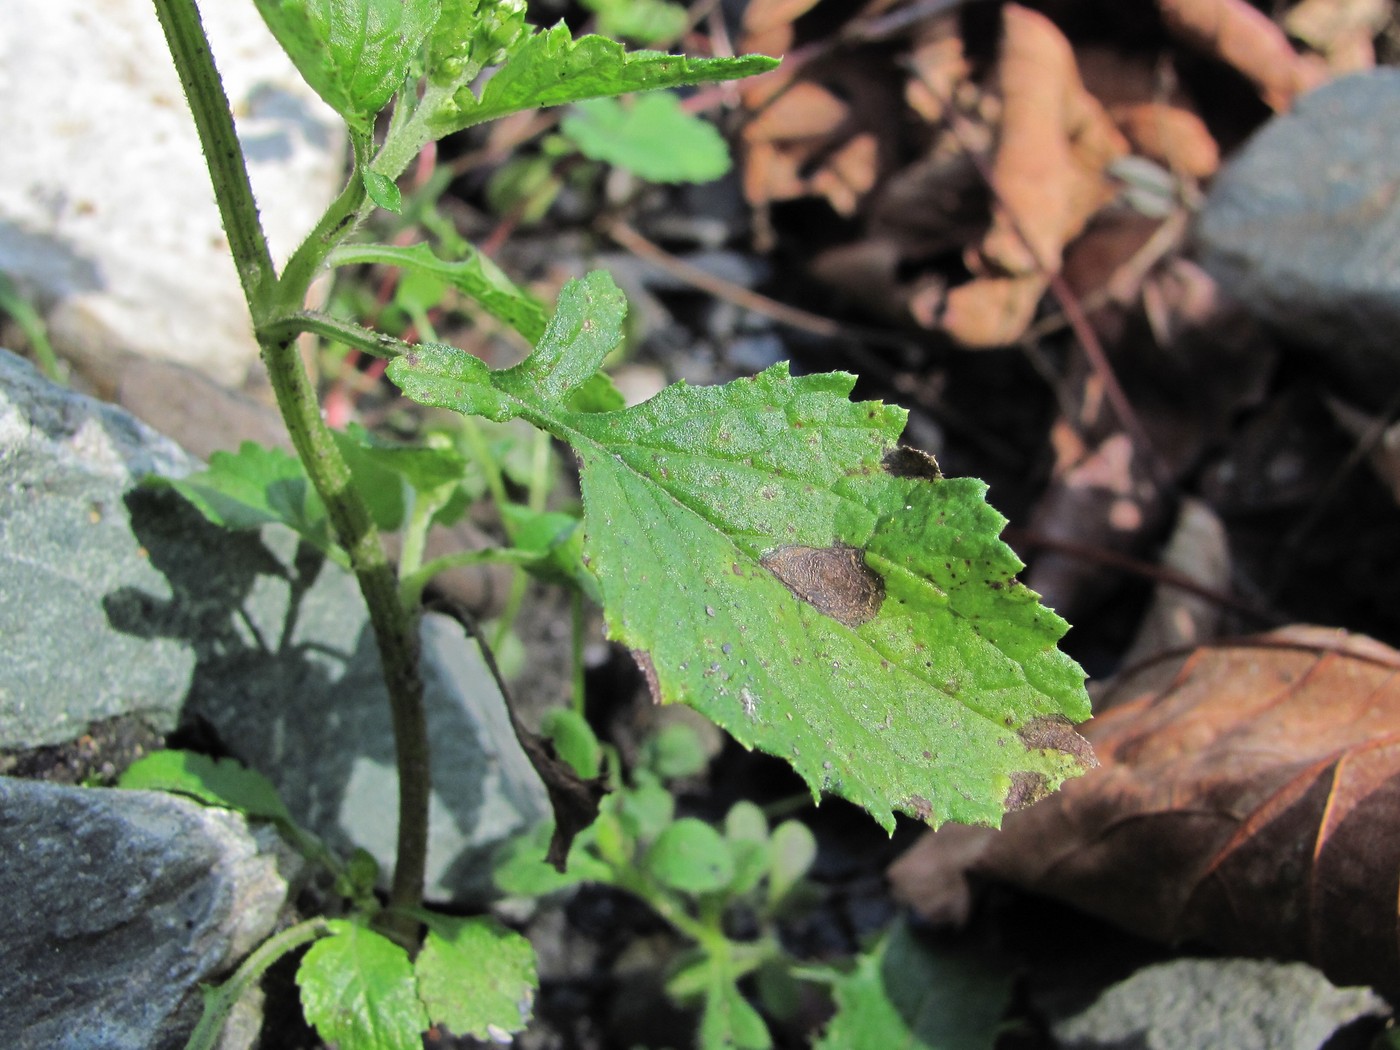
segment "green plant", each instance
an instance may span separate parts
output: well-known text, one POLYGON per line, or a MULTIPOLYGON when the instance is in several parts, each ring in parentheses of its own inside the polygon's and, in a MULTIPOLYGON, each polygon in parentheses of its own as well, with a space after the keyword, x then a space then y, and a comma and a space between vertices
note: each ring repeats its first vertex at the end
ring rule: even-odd
POLYGON ((497 860, 496 883, 504 893, 535 898, 584 881, 614 886, 640 897, 684 937, 691 947, 676 960, 665 987, 679 1003, 701 1003, 699 1034, 701 1048, 771 1046, 766 1023, 738 989, 740 979, 762 971, 766 988, 790 985, 794 961, 779 944, 774 921, 781 915, 807 902, 805 876, 816 856, 816 841, 803 822, 789 819, 772 828, 762 811, 750 801, 733 805, 720 828, 692 817, 678 816, 666 781, 702 772, 708 761, 692 728, 674 723, 646 741, 640 762, 625 782, 614 772, 619 764, 614 753, 608 761, 587 723, 574 710, 556 710, 544 729, 581 776, 595 776, 605 764, 610 773, 610 790, 594 823, 575 838, 563 873, 544 863, 552 829, 545 827, 512 843, 497 860), (756 933, 739 941, 726 932, 738 913, 756 933))
MULTIPOLYGON (((347 916, 309 920, 257 950, 233 985, 280 953, 314 941, 298 973, 308 1017, 343 1049, 414 1045, 425 1023, 465 1024, 438 988, 456 982, 458 999, 479 994, 462 939, 491 935, 421 909, 430 766, 417 664, 418 600, 425 582, 442 565, 491 558, 516 563, 600 601, 611 636, 634 651, 658 702, 688 702, 741 741, 789 760, 814 792, 844 795, 892 829, 896 809, 935 825, 950 820, 997 824, 1004 809, 1032 802, 1092 761, 1071 725, 1089 715, 1081 670, 1055 647, 1067 626, 1014 579, 1021 565, 997 537, 1005 520, 984 503, 981 482, 943 478, 928 456, 897 446, 903 411, 848 399, 855 378, 842 374, 793 378, 783 366, 720 388, 672 387, 646 404, 627 409, 599 366, 621 339, 625 302, 606 273, 567 284, 552 315, 468 244, 447 260, 425 247, 351 243, 373 209, 404 206, 395 180, 428 142, 515 111, 758 73, 774 65, 766 56, 706 60, 624 49, 611 39, 525 25, 523 0, 257 0, 264 17, 307 81, 347 121, 355 173, 280 274, 272 267, 227 106, 193 0, 154 0, 192 109, 261 350, 298 458, 250 447, 214 459, 205 475, 174 483, 214 521, 240 528, 278 519, 355 573, 368 607, 389 690, 400 790, 397 853, 386 906, 371 897, 362 864, 343 871, 347 916), (413 345, 304 306, 310 282, 325 266, 388 264, 457 289, 535 346, 521 364, 495 372, 464 351, 433 343, 413 345), (327 428, 293 342, 306 332, 391 361, 387 373, 414 400, 461 411, 468 455, 450 441, 409 448, 327 428), (583 517, 546 512, 539 500, 510 501, 476 419, 519 420, 572 447, 580 462, 583 517), (427 528, 462 512, 468 457, 499 505, 507 545, 424 563, 427 528), (405 530, 399 565, 387 559, 379 532, 405 530), (375 138, 379 112, 393 102, 382 139, 375 138)), ((695 861, 718 832, 678 820, 660 829, 647 848, 647 875, 667 891, 702 899, 753 875, 753 850, 734 838, 731 872, 695 861)), ((549 859, 562 868, 574 836, 596 816, 591 787, 526 740, 557 805, 549 859)), ((706 960, 693 987, 751 1043, 755 1017, 732 986, 737 967, 713 962, 732 948, 694 926, 706 960)), ((645 839, 611 801, 594 836, 645 839)), ((619 799, 653 798, 636 782, 619 799)))

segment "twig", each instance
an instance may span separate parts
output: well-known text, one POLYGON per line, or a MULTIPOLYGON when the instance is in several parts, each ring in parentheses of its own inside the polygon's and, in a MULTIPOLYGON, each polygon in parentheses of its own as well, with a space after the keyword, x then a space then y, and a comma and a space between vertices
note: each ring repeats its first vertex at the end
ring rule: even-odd
POLYGON ((1033 531, 1007 525, 1003 532, 1003 539, 1016 549, 1036 549, 1055 552, 1102 565, 1186 592, 1269 625, 1276 626, 1286 623, 1286 618, 1235 596, 1203 585, 1186 574, 1096 546, 1048 537, 1033 531))
POLYGON ((778 301, 703 270, 667 252, 643 236, 622 219, 616 219, 604 225, 603 232, 620 246, 660 268, 670 275, 702 291, 785 325, 828 339, 843 339, 907 350, 914 341, 897 333, 852 326, 778 301))

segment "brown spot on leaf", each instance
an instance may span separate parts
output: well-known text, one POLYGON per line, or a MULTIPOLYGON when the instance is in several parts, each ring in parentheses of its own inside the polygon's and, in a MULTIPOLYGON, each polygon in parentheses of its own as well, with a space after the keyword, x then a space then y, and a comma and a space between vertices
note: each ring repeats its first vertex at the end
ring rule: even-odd
POLYGON ((933 456, 908 446, 899 446, 886 453, 882 460, 883 470, 896 477, 930 480, 941 480, 943 476, 933 456))
POLYGON ((1011 777, 1012 784, 1004 803, 1004 810, 1009 813, 1029 807, 1052 793, 1044 774, 1025 770, 1012 772, 1011 777))
POLYGON ((654 703, 659 704, 663 702, 660 686, 654 664, 649 654, 642 650, 631 650, 631 654, 644 676, 654 703))
POLYGON ((932 806, 929 800, 916 794, 909 797, 904 808, 922 822, 928 822, 932 815, 932 806))
POLYGON ((1098 764, 1089 741, 1075 731, 1074 724, 1062 715, 1043 715, 1032 719, 1017 732, 1028 748, 1039 750, 1057 750, 1075 759, 1084 770, 1095 768, 1098 764))
POLYGON ((843 545, 820 548, 792 545, 782 547, 763 556, 759 563, 775 576, 797 597, 849 627, 857 627, 876 617, 884 598, 884 583, 880 576, 867 566, 859 549, 843 545))

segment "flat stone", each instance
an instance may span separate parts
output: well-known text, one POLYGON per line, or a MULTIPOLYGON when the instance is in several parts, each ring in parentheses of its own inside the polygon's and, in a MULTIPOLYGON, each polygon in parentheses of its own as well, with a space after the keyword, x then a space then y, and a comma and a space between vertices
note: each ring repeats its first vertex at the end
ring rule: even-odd
POLYGON ((1197 1050, 1228 1047, 1232 1050, 1317 1050, 1339 1029, 1363 1017, 1385 1017, 1390 1011, 1384 1000, 1368 988, 1335 988, 1321 973, 1306 964, 1237 959, 1183 959, 1147 966, 1106 990, 1089 1008, 1052 1026, 1062 1050, 1197 1050))
POLYGON ((1299 98, 1292 112, 1272 118, 1216 176, 1193 233, 1201 264, 1247 308, 1272 325, 1286 344, 1312 352, 1351 393, 1383 400, 1400 379, 1400 344, 1393 338, 1400 321, 1400 69, 1379 68, 1341 78, 1299 98))
POLYGON ((242 816, 158 793, 92 789, 0 778, 0 952, 0 1044, 18 1050, 161 1050, 182 1045, 203 1009, 198 984, 217 980, 273 931, 288 893, 274 833, 266 827, 256 840, 242 816))
MULTIPOLYGON (((341 850, 363 844, 388 872, 392 866, 397 797, 387 699, 367 613, 353 576, 300 545, 292 531, 272 525, 258 532, 229 532, 212 525, 174 492, 135 484, 147 472, 176 478, 200 467, 177 447, 118 409, 51 385, 23 360, 0 350, 0 637, 6 638, 7 658, 0 662, 0 750, 18 751, 75 739, 93 722, 134 714, 163 734, 180 725, 197 728, 219 749, 270 776, 298 820, 341 850)), ((495 844, 545 818, 547 797, 511 733, 503 700, 474 646, 454 621, 429 615, 423 625, 425 700, 431 731, 435 780, 429 895, 438 900, 476 900, 490 893, 489 855, 495 844)))
MULTIPOLYGON (((115 382, 123 354, 183 362, 228 385, 242 384, 258 353, 191 117, 154 11, 146 0, 8 0, 0 29, 0 112, 6 148, 0 151, 0 269, 19 281, 44 312, 54 346, 102 386, 115 382)), ((201 11, 231 104, 274 260, 284 261, 334 197, 344 177, 345 137, 339 119, 301 80, 251 3, 206 3, 201 11)))

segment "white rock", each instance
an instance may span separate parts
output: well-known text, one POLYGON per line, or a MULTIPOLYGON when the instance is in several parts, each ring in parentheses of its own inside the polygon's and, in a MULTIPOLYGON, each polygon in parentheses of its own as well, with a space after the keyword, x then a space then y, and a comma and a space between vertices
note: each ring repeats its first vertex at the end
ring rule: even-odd
MULTIPOLYGON (((111 357, 124 351, 192 365, 224 384, 241 384, 258 353, 191 117, 150 0, 5 0, 0 31, 0 246, 0 270, 10 275, 44 310, 56 348, 92 375, 111 376, 111 357)), ((338 118, 305 86, 260 19, 253 2, 206 2, 203 14, 246 153, 275 262, 282 263, 335 195, 344 176, 344 138, 338 118)))

